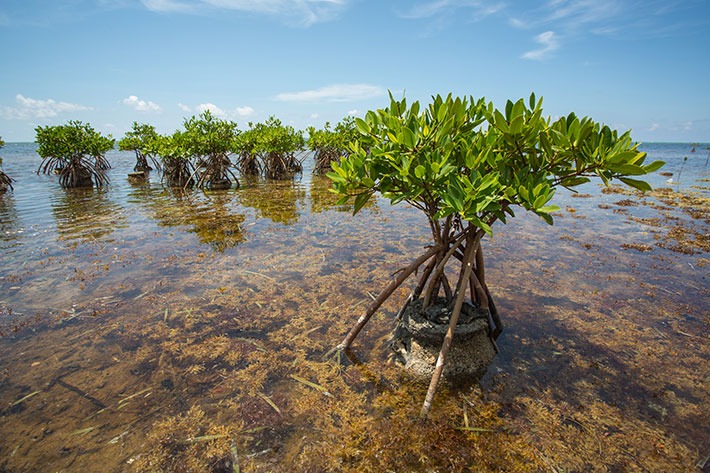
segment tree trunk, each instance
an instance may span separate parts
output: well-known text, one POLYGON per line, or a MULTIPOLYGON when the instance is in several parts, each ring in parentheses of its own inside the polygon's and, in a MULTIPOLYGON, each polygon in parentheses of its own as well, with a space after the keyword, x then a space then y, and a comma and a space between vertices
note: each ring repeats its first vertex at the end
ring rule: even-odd
POLYGON ((462 262, 462 266, 457 285, 455 304, 450 320, 449 325, 435 368, 420 414, 421 418, 427 419, 433 400, 446 360, 451 344, 464 300, 468 281, 473 269, 475 254, 478 248, 482 234, 480 230, 473 236, 469 235, 466 239, 466 247, 462 262))

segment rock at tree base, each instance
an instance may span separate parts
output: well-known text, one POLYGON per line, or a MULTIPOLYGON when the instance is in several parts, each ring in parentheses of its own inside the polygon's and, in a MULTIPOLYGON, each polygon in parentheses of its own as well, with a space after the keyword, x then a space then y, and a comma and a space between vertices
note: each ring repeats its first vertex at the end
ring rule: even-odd
POLYGON ((212 180, 209 184, 209 186, 208 186, 210 190, 222 190, 231 188, 232 184, 230 180, 228 179, 220 179, 218 180, 212 180))
MULTIPOLYGON (((390 343, 395 353, 395 359, 417 378, 431 379, 450 319, 450 311, 443 299, 439 299, 422 313, 422 300, 418 299, 407 306, 396 326, 390 343)), ((453 384, 475 382, 483 376, 496 353, 493 343, 489 337, 488 310, 477 308, 468 303, 464 303, 444 367, 443 378, 453 384)))
POLYGON ((144 171, 137 171, 128 174, 128 179, 131 181, 143 181, 148 178, 147 177, 147 173, 144 171))

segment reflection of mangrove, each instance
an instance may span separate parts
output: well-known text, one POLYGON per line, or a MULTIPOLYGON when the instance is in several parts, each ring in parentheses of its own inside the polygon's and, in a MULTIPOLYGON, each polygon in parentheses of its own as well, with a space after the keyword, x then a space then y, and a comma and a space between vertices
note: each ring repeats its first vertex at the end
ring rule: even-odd
MULTIPOLYGON (((311 211, 314 213, 319 213, 324 211, 333 210, 345 212, 352 212, 353 208, 353 203, 338 205, 339 196, 330 191, 333 180, 324 176, 314 175, 311 179, 310 191, 311 203, 311 211)), ((367 207, 373 207, 375 200, 373 199, 365 205, 367 207)))
POLYGON ((259 217, 267 218, 274 222, 289 225, 296 223, 300 216, 299 207, 304 204, 306 192, 300 185, 291 180, 276 181, 253 178, 245 180, 246 185, 240 194, 240 203, 244 206, 254 208, 259 217))
POLYGON ((18 222, 19 220, 14 200, 11 196, 0 194, 0 249, 4 249, 12 247, 18 244, 18 240, 20 239, 18 222))
POLYGON ((243 214, 235 213, 232 207, 233 192, 225 191, 199 192, 177 188, 171 188, 160 191, 150 202, 150 206, 155 213, 155 218, 162 226, 188 226, 192 227, 190 231, 197 234, 201 242, 208 244, 215 250, 221 252, 238 244, 244 240, 242 226, 245 219, 243 214))
POLYGON ((115 229, 125 226, 125 218, 120 207, 108 199, 108 190, 89 187, 91 188, 67 188, 60 193, 57 201, 52 204, 52 212, 55 218, 60 239, 84 239, 89 240, 101 238, 112 233, 115 229))
MULTIPOLYGON (((5 193, 8 189, 13 190, 12 182, 14 182, 14 180, 9 176, 3 172, 1 168, 0 169, 0 194, 1 194, 5 193)), ((0 158, 0 166, 2 162, 0 158)))

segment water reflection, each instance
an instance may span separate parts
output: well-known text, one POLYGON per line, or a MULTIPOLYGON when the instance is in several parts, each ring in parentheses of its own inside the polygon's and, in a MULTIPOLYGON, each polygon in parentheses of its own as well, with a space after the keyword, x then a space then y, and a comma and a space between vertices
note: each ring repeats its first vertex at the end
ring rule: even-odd
MULTIPOLYGON (((241 471, 450 471, 475 465, 494 471, 593 471, 690 471, 707 455, 707 358, 707 251, 699 238, 691 253, 676 251, 669 244, 669 229, 692 218, 699 233, 708 234, 706 214, 691 217, 678 205, 635 195, 601 194, 595 184, 584 190, 590 198, 560 196, 563 209, 552 228, 525 211, 486 241, 488 282, 507 328, 499 340, 501 351, 483 387, 437 394, 432 422, 415 423, 425 388, 408 382, 399 371, 386 365, 391 320, 407 296, 406 289, 394 295, 364 330, 347 361, 337 366, 322 357, 348 330, 391 276, 431 241, 421 212, 380 201, 354 218, 341 210, 323 178, 293 182, 246 181, 241 189, 213 192, 166 189, 158 182, 126 185, 125 173, 134 162, 128 155, 108 195, 91 194, 104 203, 83 213, 119 211, 126 224, 114 226, 110 245, 97 245, 85 238, 73 240, 76 246, 57 243, 54 226, 43 224, 61 201, 62 226, 72 226, 67 194, 46 186, 48 178, 30 173, 3 210, 16 231, 29 230, 0 264, 0 396, 0 471, 95 471, 98 464, 108 471, 177 471, 231 471, 226 462, 237 458, 241 471), (220 251, 238 244, 238 251, 220 251), (619 204, 632 199, 638 206, 619 204)), ((707 209, 707 203, 693 201, 689 207, 707 209)))
POLYGON ((0 250, 5 251, 18 245, 21 237, 19 218, 16 208, 15 202, 11 194, 0 194, 0 250))
POLYGON ((141 188, 136 189, 131 193, 136 197, 140 194, 148 198, 144 203, 151 209, 159 225, 171 227, 180 226, 190 226, 189 231, 195 233, 202 243, 208 244, 215 251, 222 252, 243 242, 245 238, 243 228, 245 216, 236 203, 236 195, 234 190, 216 190, 212 191, 188 189, 184 189, 177 187, 168 187, 158 191, 141 188))
MULTIPOLYGON (((314 213, 318 213, 329 210, 333 210, 347 212, 352 212, 353 207, 352 203, 344 205, 337 205, 339 197, 330 190, 332 186, 332 182, 328 177, 315 175, 311 178, 310 187, 310 198, 311 205, 310 210, 314 213)), ((372 205, 370 202, 368 205, 372 205)))
POLYGON ((240 195, 240 203, 244 206, 256 209, 257 217, 266 218, 276 223, 281 223, 285 225, 292 225, 298 222, 306 197, 306 192, 299 182, 292 180, 270 180, 249 176, 242 184, 240 195))
POLYGON ((55 194, 56 198, 51 204, 60 240, 94 240, 103 238, 112 233, 118 228, 126 227, 126 219, 121 207, 109 199, 109 190, 105 188, 75 188, 71 189, 61 189, 55 194))

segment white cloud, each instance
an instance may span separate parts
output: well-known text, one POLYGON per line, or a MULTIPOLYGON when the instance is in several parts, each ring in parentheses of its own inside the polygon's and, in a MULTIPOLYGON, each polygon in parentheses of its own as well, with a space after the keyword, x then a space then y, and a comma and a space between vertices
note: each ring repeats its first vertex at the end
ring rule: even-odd
POLYGON ((553 31, 546 31, 536 36, 535 41, 543 46, 538 49, 529 51, 523 54, 521 58, 533 60, 540 60, 545 58, 549 54, 559 48, 559 43, 555 34, 553 31))
POLYGON ((199 104, 196 108, 199 113, 202 113, 208 110, 215 116, 221 118, 227 116, 226 112, 214 104, 212 103, 205 103, 199 104))
POLYGON ((312 113, 314 114, 311 114, 309 118, 313 120, 317 119, 321 116, 317 113, 312 113))
POLYGON ((150 10, 157 12, 202 13, 207 9, 222 11, 229 10, 270 15, 284 18, 287 22, 306 26, 335 19, 348 5, 351 0, 195 0, 191 1, 185 0, 142 0, 143 5, 150 10))
POLYGON ((349 110, 347 113, 348 116, 356 116, 360 114, 360 111, 357 109, 351 109, 353 110, 349 110))
POLYGON ((185 113, 195 113, 200 114, 207 110, 208 110, 216 117, 223 119, 229 119, 246 118, 252 116, 256 113, 255 109, 249 106, 236 107, 234 110, 226 110, 218 106, 213 103, 207 102, 198 105, 194 108, 182 103, 178 103, 178 107, 185 113))
POLYGON ((319 101, 336 102, 342 102, 362 100, 381 96, 385 95, 385 91, 381 87, 367 84, 335 84, 317 89, 294 92, 287 92, 278 94, 275 98, 280 101, 295 102, 315 102, 319 101))
POLYGON ((13 119, 22 120, 51 118, 64 113, 91 110, 93 109, 87 106, 65 102, 59 102, 52 99, 41 100, 25 97, 20 94, 16 94, 16 107, 8 107, 6 106, 0 107, 0 116, 7 119, 13 119))
POLYGON ((245 106, 241 107, 237 107, 235 111, 236 111, 236 115, 240 117, 247 117, 251 116, 255 114, 255 110, 252 107, 248 106, 245 106))
POLYGON ((661 126, 659 123, 653 122, 648 129, 648 131, 655 131, 661 128, 661 126))
POLYGON ((159 112, 162 110, 159 105, 151 101, 147 101, 139 99, 136 95, 132 95, 122 100, 122 103, 138 111, 145 112, 159 112))

